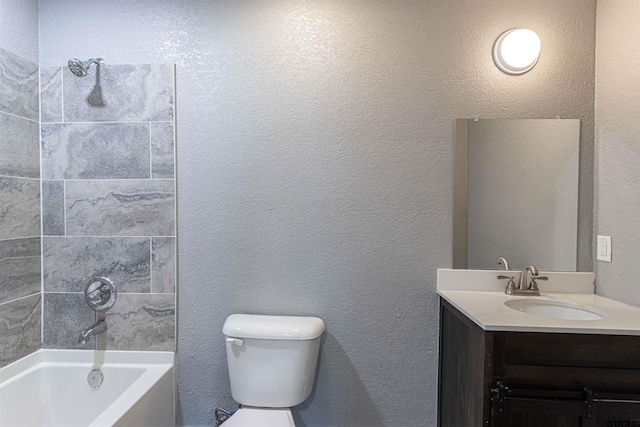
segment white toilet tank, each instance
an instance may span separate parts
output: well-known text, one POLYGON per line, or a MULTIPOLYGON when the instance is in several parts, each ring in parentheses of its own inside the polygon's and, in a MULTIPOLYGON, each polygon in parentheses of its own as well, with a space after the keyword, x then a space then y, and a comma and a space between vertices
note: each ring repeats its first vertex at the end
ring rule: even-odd
POLYGON ((235 401, 244 405, 271 408, 288 408, 302 403, 309 395, 313 386, 321 336, 325 328, 324 321, 315 317, 276 316, 235 314, 228 317, 223 327, 226 343, 227 362, 232 395, 235 401))

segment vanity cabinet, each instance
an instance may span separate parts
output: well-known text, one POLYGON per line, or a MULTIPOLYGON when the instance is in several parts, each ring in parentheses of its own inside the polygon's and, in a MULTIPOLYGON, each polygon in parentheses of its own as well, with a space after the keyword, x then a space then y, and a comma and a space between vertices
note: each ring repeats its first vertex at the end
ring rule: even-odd
POLYGON ((640 427, 640 336, 591 334, 485 331, 441 297, 440 315, 438 426, 443 427, 624 427, 640 427))

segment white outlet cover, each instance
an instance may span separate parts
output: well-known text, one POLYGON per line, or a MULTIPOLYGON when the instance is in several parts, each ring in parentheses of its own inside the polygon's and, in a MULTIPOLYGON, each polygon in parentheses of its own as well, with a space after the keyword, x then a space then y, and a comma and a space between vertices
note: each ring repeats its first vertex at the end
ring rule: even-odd
POLYGON ((612 250, 611 236, 605 236, 597 235, 597 260, 607 262, 611 262, 611 248, 612 250))

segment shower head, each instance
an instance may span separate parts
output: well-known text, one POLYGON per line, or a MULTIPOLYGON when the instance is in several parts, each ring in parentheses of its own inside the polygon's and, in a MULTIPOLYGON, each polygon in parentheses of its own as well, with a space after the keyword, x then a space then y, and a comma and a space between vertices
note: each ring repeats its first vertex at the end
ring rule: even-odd
POLYGON ((105 63, 104 59, 100 58, 91 58, 85 62, 75 58, 73 58, 68 61, 68 65, 71 72, 75 75, 81 77, 86 76, 87 72, 90 67, 90 65, 94 63, 99 65, 105 63))

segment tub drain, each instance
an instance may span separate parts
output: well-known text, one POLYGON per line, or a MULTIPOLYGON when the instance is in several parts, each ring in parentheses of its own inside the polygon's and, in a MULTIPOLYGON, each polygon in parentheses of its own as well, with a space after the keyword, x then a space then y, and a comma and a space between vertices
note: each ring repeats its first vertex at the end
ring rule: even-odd
POLYGON ((104 379, 104 375, 102 371, 98 369, 93 369, 88 375, 87 379, 88 383, 93 389, 97 389, 101 386, 104 379))

